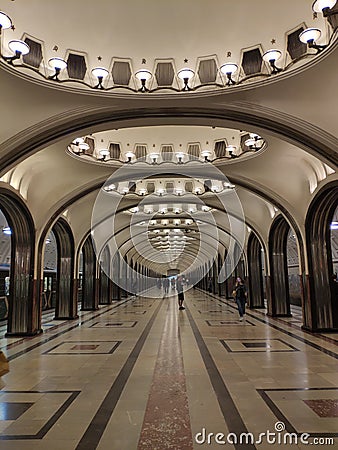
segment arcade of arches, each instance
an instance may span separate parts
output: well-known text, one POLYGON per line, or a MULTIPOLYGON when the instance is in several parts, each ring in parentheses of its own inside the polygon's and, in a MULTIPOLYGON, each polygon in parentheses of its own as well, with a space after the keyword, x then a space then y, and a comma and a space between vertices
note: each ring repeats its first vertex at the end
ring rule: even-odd
MULTIPOLYGON (((337 99, 337 38, 334 24, 324 21, 333 36, 329 46, 312 58, 302 58, 290 72, 271 74, 265 66, 257 79, 228 86, 169 92, 165 87, 155 92, 89 89, 41 77, 0 59, 1 110, 0 142, 0 343, 10 362, 10 372, 2 378, 6 384, 0 395, 0 439, 4 449, 30 448, 105 449, 202 449, 195 435, 203 429, 216 433, 263 432, 282 421, 288 431, 323 438, 336 438, 338 410, 337 345, 338 317, 338 190, 337 99), (240 322, 233 294, 237 277, 243 278, 247 291, 246 319, 240 322), (181 273, 184 277, 185 310, 178 310, 176 282, 181 273), (165 383, 176 385, 174 393, 165 383)), ((23 30, 25 6, 17 1, 9 6, 23 37, 49 39, 46 28, 23 30)), ((281 22, 282 30, 269 30, 269 40, 300 24, 300 11, 308 2, 301 0, 295 9, 294 23, 285 17, 281 22)), ((124 53, 137 69, 138 59, 149 62, 151 50, 145 41, 145 54, 124 53)), ((151 3, 158 23, 163 23, 168 9, 151 3)), ((59 42, 48 42, 66 50, 72 47, 68 30, 59 42)), ((233 444, 233 448, 255 448, 254 444, 233 444)), ((312 14, 306 13, 302 23, 312 24, 312 14)), ((106 65, 104 50, 95 50, 106 65)), ((204 448, 219 448, 215 441, 204 448)), ((203 55, 207 48, 198 41, 203 55)), ((69 5, 69 21, 74 12, 69 5)))

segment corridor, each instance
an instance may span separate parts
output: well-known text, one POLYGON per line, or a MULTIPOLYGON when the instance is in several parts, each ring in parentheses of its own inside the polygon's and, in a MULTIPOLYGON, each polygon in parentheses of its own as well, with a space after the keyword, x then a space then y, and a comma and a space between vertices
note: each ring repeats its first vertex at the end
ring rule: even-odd
POLYGON ((156 450, 173 449, 182 450, 230 448, 269 448, 287 433, 296 433, 297 440, 279 446, 286 448, 299 448, 318 443, 323 448, 333 448, 338 428, 338 396, 337 335, 309 333, 301 330, 301 308, 292 307, 292 318, 269 318, 263 309, 247 311, 246 320, 240 323, 235 302, 191 288, 185 295, 185 311, 178 311, 177 296, 162 298, 159 290, 157 299, 133 297, 101 307, 96 311, 79 311, 80 320, 54 321, 52 312, 43 316, 43 334, 29 338, 4 338, 5 326, 1 327, 1 347, 10 360, 10 373, 3 378, 6 386, 0 393, 0 446, 2 450, 60 450, 156 450), (265 434, 270 431, 269 442, 265 434))

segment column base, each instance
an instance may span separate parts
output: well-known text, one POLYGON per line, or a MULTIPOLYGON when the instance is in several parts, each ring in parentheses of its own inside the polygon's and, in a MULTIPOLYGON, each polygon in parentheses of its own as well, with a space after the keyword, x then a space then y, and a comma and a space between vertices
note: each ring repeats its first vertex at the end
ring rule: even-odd
POLYGON ((81 308, 81 311, 96 311, 100 309, 97 307, 93 307, 95 308, 81 308))
POLYGON ((79 318, 79 316, 77 315, 73 317, 55 317, 52 319, 56 321, 59 320, 74 320, 79 318))
POLYGON ((267 313, 267 316, 272 317, 293 317, 291 313, 285 314, 279 314, 267 313))
POLYGON ((338 328, 312 328, 308 326, 303 325, 301 328, 303 330, 308 331, 312 333, 338 333, 338 328))
POLYGON ((43 331, 44 330, 40 329, 35 332, 6 332, 4 336, 5 338, 10 337, 32 337, 43 333, 43 331))

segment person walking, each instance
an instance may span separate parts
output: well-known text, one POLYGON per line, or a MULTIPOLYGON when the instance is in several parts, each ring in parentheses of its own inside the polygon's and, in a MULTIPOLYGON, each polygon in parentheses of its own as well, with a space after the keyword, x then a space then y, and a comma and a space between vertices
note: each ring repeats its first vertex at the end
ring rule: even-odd
POLYGON ((184 289, 183 277, 181 276, 180 275, 177 279, 176 286, 178 294, 178 298, 179 310, 183 310, 186 308, 183 306, 184 298, 184 289))
POLYGON ((245 315, 245 307, 247 300, 247 290, 245 285, 241 277, 237 277, 235 287, 233 293, 234 298, 237 304, 239 315, 240 316, 239 320, 242 321, 245 315))
POLYGON ((164 278, 163 281, 164 292, 166 296, 168 294, 169 286, 169 278, 164 278))

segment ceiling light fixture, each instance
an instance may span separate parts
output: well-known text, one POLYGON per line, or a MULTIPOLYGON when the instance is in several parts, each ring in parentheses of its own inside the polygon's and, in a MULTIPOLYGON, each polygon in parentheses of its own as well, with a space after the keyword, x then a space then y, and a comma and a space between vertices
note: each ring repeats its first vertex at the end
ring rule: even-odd
POLYGON ((139 71, 135 73, 136 78, 141 81, 141 87, 139 90, 139 92, 148 92, 149 90, 146 86, 146 81, 150 80, 152 76, 152 74, 150 71, 146 70, 139 70, 139 71))
POLYGON ((141 195, 143 196, 147 194, 147 189, 145 188, 140 188, 138 192, 140 196, 141 195))
POLYGON ((326 45, 320 45, 316 44, 316 41, 320 38, 321 34, 321 30, 317 28, 307 28, 299 34, 299 37, 300 41, 308 45, 309 48, 313 48, 317 50, 317 54, 323 50, 328 46, 326 45))
POLYGON ((150 159, 151 157, 152 163, 152 164, 156 164, 158 159, 160 155, 158 152, 153 152, 149 154, 150 159))
POLYGON ((133 160, 131 159, 135 157, 135 154, 132 152, 130 151, 126 153, 127 161, 129 163, 133 160))
POLYGON ((101 67, 97 67, 93 69, 92 69, 91 73, 98 79, 98 84, 93 87, 96 89, 104 89, 103 82, 104 79, 108 77, 109 73, 107 69, 101 67))
POLYGON ((49 59, 48 63, 50 67, 54 69, 55 72, 54 75, 50 76, 49 79, 57 81, 61 81, 59 79, 59 75, 61 71, 67 67, 67 62, 65 61, 61 58, 56 57, 54 58, 49 59))
POLYGON ((74 143, 74 145, 73 150, 76 155, 80 156, 86 152, 91 147, 85 142, 79 142, 78 144, 74 143))
POLYGON ((226 147, 227 152, 228 150, 228 155, 232 158, 236 157, 237 156, 235 152, 236 152, 236 146, 230 145, 226 147))
POLYGON ((8 29, 12 27, 12 22, 9 16, 3 12, 1 10, 0 12, 0 35, 3 28, 4 29, 8 29))
POLYGON ((237 71, 238 67, 236 64, 232 63, 226 63, 220 67, 220 71, 225 75, 226 75, 227 79, 228 80, 226 84, 228 86, 233 85, 237 84, 236 83, 232 77, 233 74, 237 71))
POLYGON ((4 57, 5 61, 6 61, 10 64, 12 64, 14 60, 20 59, 19 58, 23 55, 25 55, 29 53, 30 49, 29 45, 24 42, 20 40, 11 40, 8 44, 9 49, 14 53, 14 55, 9 57, 4 57))
POLYGON ((338 11, 332 11, 332 9, 335 5, 336 4, 336 0, 317 0, 313 2, 312 8, 314 12, 322 12, 324 17, 327 17, 338 13, 338 11))
POLYGON ((182 152, 179 152, 175 153, 176 156, 179 164, 182 164, 183 163, 184 153, 182 152))
POLYGON ((183 68, 185 69, 181 69, 177 74, 177 75, 184 83, 184 87, 183 85, 182 91, 189 91, 193 89, 188 85, 190 79, 192 79, 195 73, 194 72, 194 71, 188 68, 183 68))
POLYGON ((111 155, 110 154, 109 150, 107 149, 101 149, 99 152, 99 154, 102 156, 101 160, 105 161, 107 156, 111 155))
POLYGON ((204 157, 204 161, 206 162, 210 162, 209 158, 211 155, 211 151, 209 150, 204 150, 201 152, 201 156, 204 157))
POLYGON ((282 54, 283 53, 279 50, 275 49, 270 49, 264 53, 262 57, 264 61, 269 63, 272 69, 271 74, 276 74, 282 71, 282 69, 276 66, 275 62, 281 58, 282 54))

